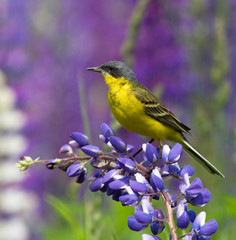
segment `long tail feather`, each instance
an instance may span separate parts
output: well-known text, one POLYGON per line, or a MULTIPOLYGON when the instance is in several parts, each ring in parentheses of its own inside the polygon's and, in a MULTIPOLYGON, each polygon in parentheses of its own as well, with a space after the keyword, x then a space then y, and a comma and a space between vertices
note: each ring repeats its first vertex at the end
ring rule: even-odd
POLYGON ((224 178, 225 176, 213 165, 205 158, 195 149, 194 149, 192 145, 185 140, 183 138, 182 144, 184 149, 192 158, 196 160, 206 169, 211 173, 214 174, 218 175, 224 178))

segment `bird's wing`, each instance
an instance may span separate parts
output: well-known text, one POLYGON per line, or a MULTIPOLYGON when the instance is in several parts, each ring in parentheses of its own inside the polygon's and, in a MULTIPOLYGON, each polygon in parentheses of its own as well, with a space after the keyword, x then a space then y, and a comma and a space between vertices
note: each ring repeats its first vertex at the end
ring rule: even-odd
POLYGON ((135 94, 136 98, 144 104, 144 110, 146 114, 166 125, 178 131, 179 132, 183 132, 188 133, 191 129, 179 121, 176 117, 172 112, 168 110, 168 108, 164 106, 158 98, 150 91, 145 87, 139 83, 137 83, 137 84, 133 90, 134 94, 135 94))

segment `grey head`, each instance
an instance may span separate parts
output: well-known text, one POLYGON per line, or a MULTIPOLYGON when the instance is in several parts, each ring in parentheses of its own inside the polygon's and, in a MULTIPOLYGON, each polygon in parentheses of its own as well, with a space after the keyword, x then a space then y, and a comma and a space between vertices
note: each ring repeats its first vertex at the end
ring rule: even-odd
POLYGON ((119 78, 123 77, 128 80, 134 82, 138 81, 137 80, 135 75, 131 68, 125 63, 120 61, 109 61, 97 67, 93 67, 87 68, 87 70, 97 72, 103 75, 109 74, 115 78, 119 78))

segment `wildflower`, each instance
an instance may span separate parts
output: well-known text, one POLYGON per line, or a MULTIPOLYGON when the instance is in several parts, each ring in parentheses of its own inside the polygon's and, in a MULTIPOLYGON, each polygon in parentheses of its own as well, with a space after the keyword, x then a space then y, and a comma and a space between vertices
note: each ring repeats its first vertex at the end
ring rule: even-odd
POLYGON ((99 147, 92 145, 88 145, 81 147, 81 150, 87 155, 92 157, 96 157, 94 158, 98 157, 98 156, 103 154, 103 153, 100 149, 99 147))
POLYGON ((72 139, 78 143, 79 147, 81 147, 85 146, 89 144, 89 140, 88 136, 80 132, 72 132, 70 136, 72 139))
POLYGON ((111 143, 112 147, 119 153, 125 153, 127 150, 127 143, 123 140, 121 138, 114 136, 112 136, 108 138, 110 143, 111 143))

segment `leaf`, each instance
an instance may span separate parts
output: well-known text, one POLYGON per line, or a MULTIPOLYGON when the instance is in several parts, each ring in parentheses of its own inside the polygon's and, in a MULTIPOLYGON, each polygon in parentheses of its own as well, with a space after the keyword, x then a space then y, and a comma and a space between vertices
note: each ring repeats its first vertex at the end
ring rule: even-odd
POLYGON ((83 230, 78 223, 78 222, 73 213, 67 204, 58 198, 52 195, 47 195, 45 201, 50 204, 59 215, 68 222, 71 227, 74 231, 75 237, 74 239, 83 240, 81 239, 85 240, 85 235, 83 230))

